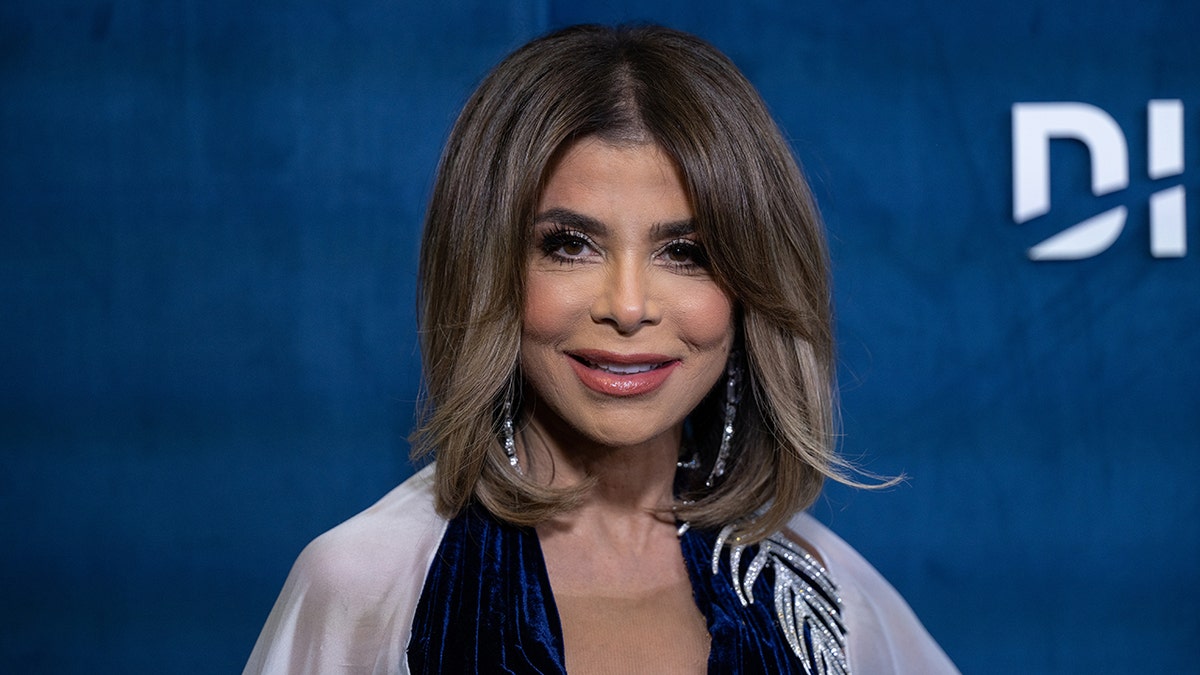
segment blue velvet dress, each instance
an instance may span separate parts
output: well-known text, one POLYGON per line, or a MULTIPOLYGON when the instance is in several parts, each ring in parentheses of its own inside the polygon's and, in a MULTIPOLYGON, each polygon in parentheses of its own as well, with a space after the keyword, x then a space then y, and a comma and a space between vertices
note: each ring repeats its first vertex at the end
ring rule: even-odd
MULTIPOLYGON (((501 523, 477 505, 451 520, 430 569, 415 614, 407 656, 412 673, 565 673, 562 629, 536 531, 501 523)), ((708 673, 802 673, 819 671, 815 664, 806 664, 793 652, 778 621, 772 600, 774 579, 769 566, 751 586, 756 602, 743 604, 735 591, 728 550, 723 551, 718 573, 712 573, 712 554, 718 538, 717 532, 689 529, 681 537, 682 551, 698 609, 704 614, 711 639, 708 673)), ((754 557, 755 547, 748 547, 744 561, 754 557)))

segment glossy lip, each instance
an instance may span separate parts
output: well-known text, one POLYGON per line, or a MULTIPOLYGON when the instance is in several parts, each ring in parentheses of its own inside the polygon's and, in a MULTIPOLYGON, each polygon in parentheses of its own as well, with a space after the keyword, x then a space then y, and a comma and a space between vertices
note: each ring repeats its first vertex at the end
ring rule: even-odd
POLYGON ((674 370, 681 362, 677 359, 659 354, 621 354, 599 350, 577 350, 564 353, 582 384, 595 392, 611 396, 624 397, 648 394, 662 386, 674 370), (647 371, 633 374, 618 374, 594 367, 588 364, 621 365, 654 365, 655 367, 647 371))

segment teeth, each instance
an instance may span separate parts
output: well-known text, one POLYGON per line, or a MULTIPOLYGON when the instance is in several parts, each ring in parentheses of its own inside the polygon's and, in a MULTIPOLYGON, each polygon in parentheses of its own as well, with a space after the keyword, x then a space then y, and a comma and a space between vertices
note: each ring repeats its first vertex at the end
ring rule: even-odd
POLYGON ((647 372, 658 367, 660 364, 635 364, 631 365, 609 364, 595 364, 597 368, 614 374, 629 375, 647 372))

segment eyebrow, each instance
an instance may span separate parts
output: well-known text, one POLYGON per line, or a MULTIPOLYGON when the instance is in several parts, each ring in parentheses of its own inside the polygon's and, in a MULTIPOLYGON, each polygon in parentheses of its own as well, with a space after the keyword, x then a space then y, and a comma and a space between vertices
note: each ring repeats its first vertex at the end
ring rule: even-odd
MULTIPOLYGON (((604 223, 596 219, 565 208, 552 208, 538 214, 535 219, 535 223, 550 222, 576 229, 586 234, 601 236, 608 234, 608 228, 604 223)), ((651 238, 655 240, 685 236, 696 232, 696 227, 693 218, 684 220, 656 223, 650 229, 651 238)))
POLYGON ((608 234, 608 229, 600 220, 563 208, 552 208, 538 214, 535 219, 535 223, 550 222, 578 230, 586 234, 601 236, 608 234))
POLYGON ((663 223, 658 223, 653 226, 651 230, 652 238, 657 239, 675 238, 693 234, 696 232, 695 222, 691 218, 686 220, 674 221, 663 223))

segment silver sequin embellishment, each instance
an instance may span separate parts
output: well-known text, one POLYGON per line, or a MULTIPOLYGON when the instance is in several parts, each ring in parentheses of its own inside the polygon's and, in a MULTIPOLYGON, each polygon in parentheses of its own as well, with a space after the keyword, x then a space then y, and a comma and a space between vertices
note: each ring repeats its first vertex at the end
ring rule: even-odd
MULTIPOLYGON (((790 647, 803 666, 807 675, 847 675, 849 670, 845 649, 845 628, 842 618, 842 601, 827 571, 807 552, 779 532, 759 543, 759 548, 743 574, 741 562, 746 546, 731 543, 729 558, 734 589, 740 602, 745 606, 754 603, 752 587, 763 571, 769 566, 774 570, 774 601, 776 617, 790 647)), ((722 551, 734 529, 733 525, 725 527, 719 534, 712 555, 712 573, 718 574, 722 551)))

